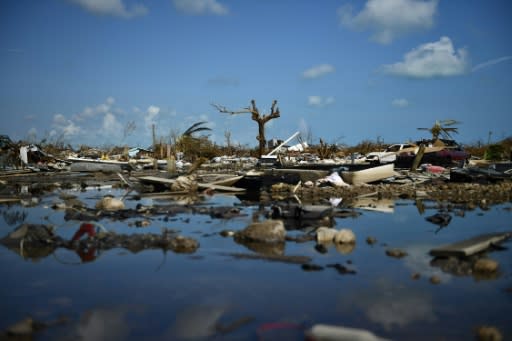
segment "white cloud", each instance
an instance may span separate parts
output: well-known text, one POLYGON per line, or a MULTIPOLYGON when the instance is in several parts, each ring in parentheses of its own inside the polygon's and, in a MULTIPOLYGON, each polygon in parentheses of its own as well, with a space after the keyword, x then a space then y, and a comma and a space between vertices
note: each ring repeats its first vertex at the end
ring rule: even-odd
POLYGON ((180 11, 188 14, 197 15, 209 14, 220 15, 225 15, 229 13, 229 9, 225 6, 220 3, 216 0, 173 0, 174 5, 176 9, 180 11))
POLYGON ((64 127, 63 127, 62 131, 66 136, 70 135, 74 135, 80 133, 81 129, 81 128, 73 123, 74 122, 69 121, 68 123, 69 124, 64 127))
POLYGON ((55 114, 53 118, 53 126, 55 130, 67 136, 71 135, 75 135, 79 133, 80 133, 81 129, 80 127, 70 120, 66 119, 64 115, 60 114, 55 114))
POLYGON ((158 115, 160 111, 160 108, 156 106, 152 105, 150 106, 149 106, 145 114, 144 119, 146 127, 146 128, 151 129, 151 126, 156 123, 156 118, 158 115))
POLYGON ((466 73, 468 68, 467 51, 463 48, 455 50, 449 37, 441 37, 439 41, 430 43, 423 44, 406 53, 403 61, 394 64, 384 65, 383 70, 384 72, 392 75, 419 78, 446 77, 460 75, 466 73))
POLYGON ((106 100, 106 104, 110 106, 111 106, 115 103, 115 99, 113 97, 109 96, 106 100))
POLYGON ((406 107, 410 104, 409 103, 406 99, 402 98, 398 98, 400 99, 395 99, 392 101, 392 105, 396 107, 400 107, 401 108, 406 107))
POLYGON ((115 103, 115 99, 113 97, 110 97, 106 98, 105 103, 102 103, 93 108, 89 107, 87 107, 81 112, 75 115, 74 115, 73 119, 77 121, 82 121, 90 119, 94 117, 102 114, 106 114, 110 112, 114 103, 115 103))
POLYGON ((372 39, 381 44, 387 44, 392 42, 395 38, 409 33, 413 31, 429 29, 433 26, 434 18, 437 8, 438 0, 431 0, 427 1, 419 0, 368 0, 362 10, 354 16, 352 7, 348 4, 343 6, 338 9, 338 16, 341 24, 351 29, 358 30, 370 30, 374 32, 372 39))
POLYGON ((53 120, 54 124, 58 125, 62 125, 66 123, 67 120, 66 119, 64 115, 60 114, 55 114, 53 118, 53 120))
POLYGON ((108 113, 104 116, 102 125, 103 129, 103 133, 108 136, 112 137, 113 136, 119 136, 120 133, 123 129, 122 125, 118 122, 115 116, 111 113, 108 113))
POLYGON ((472 68, 472 72, 478 71, 479 70, 483 68, 489 67, 496 64, 504 62, 510 60, 512 60, 512 56, 506 56, 502 57, 487 61, 483 63, 481 63, 472 68))
POLYGON ((148 10, 144 5, 140 4, 135 4, 128 8, 125 3, 121 0, 68 0, 78 5, 84 9, 96 15, 108 15, 120 17, 125 18, 130 18, 147 14, 148 10))
POLYGON ((331 96, 324 98, 320 96, 316 96, 315 95, 311 96, 308 96, 308 105, 312 106, 321 107, 334 103, 335 101, 334 97, 331 96))
POLYGON ((321 64, 312 67, 306 70, 302 73, 303 78, 310 79, 318 78, 326 75, 335 71, 335 69, 332 65, 328 64, 321 64))

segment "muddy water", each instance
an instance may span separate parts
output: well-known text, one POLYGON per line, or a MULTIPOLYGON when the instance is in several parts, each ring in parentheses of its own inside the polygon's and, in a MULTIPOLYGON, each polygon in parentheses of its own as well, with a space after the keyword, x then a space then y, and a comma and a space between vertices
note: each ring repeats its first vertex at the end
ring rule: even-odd
MULTIPOLYGON (((99 251, 85 257, 63 247, 49 255, 38 259, 26 258, 0 245, 0 331, 29 316, 49 326, 33 334, 34 340, 129 340, 229 339, 233 340, 304 339, 304 331, 317 323, 365 329, 383 338, 394 340, 470 340, 475 338, 475 328, 484 325, 495 326, 506 340, 512 338, 510 315, 512 311, 512 259, 510 250, 488 252, 487 256, 499 262, 499 273, 491 278, 478 278, 471 275, 456 276, 431 265, 428 251, 435 246, 458 241, 483 233, 512 230, 510 203, 464 212, 464 216, 454 214, 450 223, 441 229, 424 218, 439 212, 437 203, 425 202, 425 210, 421 215, 413 201, 396 201, 391 213, 356 209, 362 214, 355 218, 336 218, 336 228, 351 228, 357 236, 355 248, 337 248, 332 244, 319 252, 314 241, 299 243, 288 241, 281 252, 285 255, 310 257, 310 268, 297 263, 240 257, 234 255, 256 255, 254 251, 219 233, 224 230, 238 230, 248 225, 256 215, 262 218, 261 206, 242 204, 236 196, 213 195, 197 204, 205 207, 235 205, 241 209, 241 215, 230 219, 214 218, 207 214, 184 213, 169 217, 160 216, 138 217, 121 220, 105 218, 99 222, 107 229, 119 233, 160 233, 163 228, 177 230, 181 235, 194 238, 200 243, 199 250, 190 254, 179 254, 171 251, 145 250, 135 253, 122 249, 99 251), (385 255, 388 248, 398 248, 408 253, 399 259, 385 255), (146 227, 137 227, 136 222, 144 219, 151 223, 146 227), (364 240, 372 236, 377 242, 371 245, 364 240), (439 284, 431 284, 432 275, 440 280, 439 284), (63 323, 52 323, 64 317, 63 323)), ((30 207, 17 204, 0 206, 0 238, 24 222, 56 225, 56 234, 70 240, 81 222, 64 220, 64 211, 52 209, 52 204, 60 199, 56 193, 42 198, 40 202, 30 207)), ((73 193, 89 207, 107 193, 120 197, 124 191, 104 189, 73 193)), ((173 200, 131 199, 127 197, 125 202, 130 209, 138 205, 169 205, 173 200)), ((289 236, 303 235, 301 231, 288 231, 289 236)))

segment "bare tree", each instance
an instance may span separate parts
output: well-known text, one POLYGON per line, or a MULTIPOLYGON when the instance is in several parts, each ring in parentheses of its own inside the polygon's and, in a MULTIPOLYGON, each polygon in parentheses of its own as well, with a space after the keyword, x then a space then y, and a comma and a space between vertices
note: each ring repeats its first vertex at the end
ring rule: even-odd
POLYGON ((216 104, 212 104, 219 112, 223 113, 227 113, 232 115, 244 113, 251 113, 251 119, 258 123, 258 135, 256 138, 259 142, 259 156, 261 157, 264 153, 266 144, 265 129, 265 124, 269 121, 275 118, 279 118, 280 116, 279 108, 277 108, 277 102, 275 99, 272 103, 271 110, 270 114, 265 115, 261 115, 257 107, 256 106, 254 98, 251 102, 251 106, 236 111, 230 110, 223 106, 216 104))
POLYGON ((123 130, 123 141, 130 135, 135 131, 136 127, 135 121, 130 121, 126 123, 123 130))
POLYGON ((227 148, 228 153, 231 154, 231 132, 228 130, 227 129, 224 133, 224 136, 226 140, 227 148))

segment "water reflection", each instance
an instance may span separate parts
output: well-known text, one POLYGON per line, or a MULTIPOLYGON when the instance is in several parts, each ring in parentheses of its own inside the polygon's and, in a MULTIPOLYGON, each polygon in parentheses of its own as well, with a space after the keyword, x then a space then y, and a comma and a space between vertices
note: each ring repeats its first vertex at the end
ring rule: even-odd
POLYGON ((105 308, 100 308, 88 311, 82 315, 78 324, 76 327, 76 340, 87 341, 97 341, 120 340, 126 340, 132 331, 132 325, 128 319, 128 314, 132 312, 130 309, 126 308, 111 309, 105 308))
POLYGON ((204 339, 215 334, 217 326, 222 315, 226 312, 227 308, 223 306, 211 305, 194 305, 185 308, 178 312, 175 320, 171 327, 166 333, 166 339, 173 340, 191 340, 204 339))
POLYGON ((257 242, 241 239, 234 239, 236 243, 244 246, 248 249, 257 253, 270 256, 275 255, 284 255, 285 249, 285 243, 283 242, 267 243, 257 242))
POLYGON ((432 257, 428 253, 430 249, 432 249, 433 245, 421 244, 417 244, 406 247, 406 251, 408 256, 403 258, 403 260, 405 267, 411 270, 411 273, 420 274, 421 276, 429 278, 429 277, 436 276, 441 279, 442 283, 449 282, 452 276, 449 274, 444 272, 440 269, 431 265, 432 257))
MULTIPOLYGON (((370 321, 380 324, 385 330, 389 331, 395 328, 403 328, 410 324, 417 322, 434 322, 438 319, 435 314, 431 296, 429 293, 416 288, 411 288, 387 279, 379 279, 374 284, 363 291, 356 292, 351 301, 352 304, 365 311, 366 315, 370 321)), ((346 300, 346 297, 342 299, 346 300)))
POLYGON ((24 210, 20 211, 16 210, 6 210, 1 213, 4 219, 4 220, 9 226, 13 226, 21 223, 24 222, 27 217, 27 212, 24 210))
POLYGON ((355 208, 367 210, 376 211, 384 213, 393 213, 395 207, 393 199, 380 199, 372 197, 366 197, 368 198, 361 197, 363 198, 358 198, 354 199, 352 203, 352 207, 355 208))
MULTIPOLYGON (((494 322, 507 333, 511 330, 505 323, 508 295, 510 263, 509 251, 492 253, 505 275, 483 283, 457 276, 433 260, 427 252, 433 247, 465 239, 469 236, 509 226, 511 211, 491 208, 482 217, 479 211, 468 211, 465 217, 454 215, 449 227, 437 234, 425 217, 441 211, 439 203, 427 202, 420 207, 412 201, 384 202, 373 201, 364 208, 346 208, 334 214, 337 225, 349 225, 359 239, 357 244, 324 245, 317 253, 314 241, 298 242, 292 239, 280 244, 239 243, 220 234, 221 230, 237 231, 250 224, 252 212, 258 218, 268 212, 270 205, 243 206, 237 199, 223 198, 216 202, 215 195, 206 202, 218 208, 213 210, 205 205, 183 207, 154 199, 130 202, 129 216, 99 215, 97 219, 117 236, 92 236, 85 230, 75 235, 77 227, 64 226, 67 212, 54 210, 51 219, 59 227, 57 236, 63 239, 60 244, 41 244, 33 249, 28 241, 19 239, 8 246, 16 255, 0 247, 0 265, 4 290, 0 293, 2 330, 14 319, 21 320, 26 312, 48 311, 48 320, 61 313, 75 316, 74 323, 69 322, 66 333, 50 330, 42 336, 47 339, 99 340, 134 339, 181 339, 222 338, 218 326, 239 316, 255 316, 256 323, 236 332, 241 339, 256 338, 256 325, 269 321, 292 320, 338 323, 345 320, 365 329, 383 328, 388 339, 401 340, 400 336, 425 334, 422 340, 447 338, 451 335, 431 335, 428 330, 453 330, 464 340, 473 326, 484 320, 494 322), (179 233, 193 236, 201 244, 194 257, 165 252, 173 249, 167 243, 179 233), (398 259, 386 258, 385 251, 389 245, 405 250, 409 256, 398 259), (153 223, 144 230, 129 227, 133 222, 143 216, 153 223), (233 306, 205 300, 205 296, 212 296, 221 292, 227 302, 237 302, 233 306), (133 318, 138 309, 118 307, 125 303, 145 306, 147 310, 133 318), (431 285, 426 278, 434 276, 441 278, 441 285, 431 285), (309 264, 325 271, 303 271, 302 264, 309 264), (380 241, 370 246, 363 241, 369 235, 380 241), (389 215, 373 209, 382 205, 385 210, 394 209, 389 215), (355 269, 352 276, 339 276, 335 270, 348 272, 355 269), (35 264, 22 259, 38 259, 55 256, 35 264), (477 311, 463 320, 459 316, 472 310, 477 311), (333 300, 332 292, 342 292, 338 300, 333 300), (411 274, 420 274, 420 280, 411 280, 411 274), (71 239, 79 239, 76 248, 71 246, 71 239), (148 249, 158 250, 154 252, 130 253, 148 249), (85 264, 89 266, 64 266, 71 263, 85 264), (84 283, 88 285, 77 292, 76 287, 84 283), (174 232, 168 234, 160 233, 164 228, 174 232), (472 300, 459 300, 465 294, 472 300)), ((1 207, 12 216, 13 225, 44 221, 48 208, 1 207)), ((97 197, 89 193, 77 194, 90 208, 97 197)), ((287 230, 287 237, 307 234, 302 230, 287 230)), ((228 338, 238 339, 229 333, 228 338)))

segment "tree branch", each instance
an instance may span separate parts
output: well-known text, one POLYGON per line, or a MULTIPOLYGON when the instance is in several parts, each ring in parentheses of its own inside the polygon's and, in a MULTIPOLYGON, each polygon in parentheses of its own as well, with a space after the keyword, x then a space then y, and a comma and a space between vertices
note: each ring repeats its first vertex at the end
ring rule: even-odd
POLYGON ((226 107, 213 103, 210 104, 217 109, 220 113, 227 113, 232 115, 246 113, 254 113, 252 109, 248 107, 247 108, 243 108, 240 110, 235 111, 227 109, 226 107))

